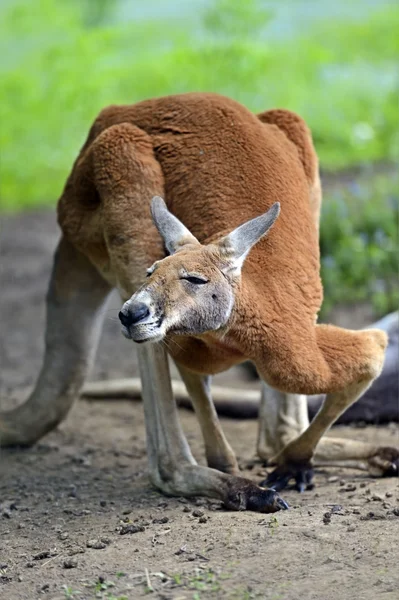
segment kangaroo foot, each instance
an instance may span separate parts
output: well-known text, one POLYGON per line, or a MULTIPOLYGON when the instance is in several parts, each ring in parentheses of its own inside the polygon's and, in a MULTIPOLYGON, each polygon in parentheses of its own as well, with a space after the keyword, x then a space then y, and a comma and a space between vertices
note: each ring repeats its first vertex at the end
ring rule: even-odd
POLYGON ((231 488, 224 502, 225 507, 231 510, 248 510, 265 513, 272 513, 281 510, 286 510, 290 507, 279 495, 275 490, 269 489, 262 489, 257 485, 247 480, 237 477, 238 481, 231 488))
POLYGON ((287 488, 291 480, 294 480, 294 488, 301 493, 306 489, 307 490, 313 489, 314 486, 312 482, 314 472, 311 463, 308 461, 295 462, 291 460, 277 466, 260 485, 262 487, 268 487, 277 491, 287 488))
POLYGON ((379 447, 374 455, 368 459, 369 471, 371 475, 387 477, 398 476, 399 472, 399 451, 397 448, 389 447, 379 447))

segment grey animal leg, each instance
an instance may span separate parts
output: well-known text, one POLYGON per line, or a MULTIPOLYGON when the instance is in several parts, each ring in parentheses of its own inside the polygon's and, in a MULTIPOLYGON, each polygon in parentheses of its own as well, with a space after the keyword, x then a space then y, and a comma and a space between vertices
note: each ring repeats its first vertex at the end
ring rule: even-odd
MULTIPOLYGON (((262 391, 259 415, 259 425, 257 453, 260 458, 272 464, 275 456, 282 452, 285 447, 309 427, 306 395, 285 394, 269 387, 266 383, 262 382, 262 391)), ((398 459, 399 452, 395 448, 354 440, 331 437, 322 437, 316 447, 313 460, 314 465, 344 466, 350 461, 350 467, 366 470, 372 475, 389 475, 395 474, 395 463, 398 459)))
POLYGON ((31 395, 25 403, 10 411, 0 413, 0 446, 27 446, 32 444, 54 428, 64 419, 81 389, 87 372, 92 362, 98 341, 105 303, 110 289, 90 262, 66 240, 62 238, 56 252, 47 299, 47 317, 44 362, 36 385, 31 395))
POLYGON ((146 427, 150 477, 155 486, 167 494, 173 495, 192 496, 200 495, 222 500, 226 507, 235 510, 255 510, 261 512, 272 512, 287 508, 286 504, 275 492, 262 489, 249 480, 220 472, 214 469, 197 465, 191 453, 179 422, 176 404, 173 398, 166 352, 162 346, 146 344, 139 348, 139 360, 143 389, 143 397, 146 427))
POLYGON ((177 365, 190 397, 200 424, 205 446, 205 450, 208 466, 226 473, 235 474, 239 473, 238 464, 235 455, 224 434, 212 399, 210 384, 211 380, 211 376, 202 376, 192 372, 181 366, 177 365))

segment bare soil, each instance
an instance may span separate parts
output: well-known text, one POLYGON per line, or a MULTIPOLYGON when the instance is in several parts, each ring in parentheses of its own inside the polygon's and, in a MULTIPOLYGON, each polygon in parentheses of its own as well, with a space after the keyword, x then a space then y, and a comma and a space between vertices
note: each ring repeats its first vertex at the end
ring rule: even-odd
MULTIPOLYGON (((2 450, 0 456, 0 598, 6 600, 116 599, 149 597, 172 600, 215 598, 289 600, 306 599, 339 600, 397 599, 399 580, 397 543, 399 531, 399 488, 397 479, 374 479, 356 470, 327 468, 316 472, 316 488, 301 495, 289 490, 282 494, 292 509, 272 515, 227 512, 216 502, 200 499, 168 498, 156 492, 148 483, 142 404, 124 401, 91 402, 79 400, 62 426, 29 450, 2 450)), ((45 211, 1 218, 0 227, 0 322, 1 406, 7 408, 24 399, 24 388, 32 385, 40 368, 43 346, 44 298, 53 250, 58 237, 54 214, 45 211)), ((117 299, 107 313, 103 336, 93 378, 138 375, 134 347, 121 337, 116 317, 117 299)), ((224 420, 223 425, 247 476, 260 480, 266 472, 254 458, 256 422, 224 420)), ((376 428, 335 427, 333 434, 392 445, 398 443, 398 425, 376 428)), ((201 438, 194 414, 181 410, 182 422, 195 456, 203 463, 201 438)), ((243 370, 237 369, 220 377, 219 381, 255 386, 244 380, 243 370)))

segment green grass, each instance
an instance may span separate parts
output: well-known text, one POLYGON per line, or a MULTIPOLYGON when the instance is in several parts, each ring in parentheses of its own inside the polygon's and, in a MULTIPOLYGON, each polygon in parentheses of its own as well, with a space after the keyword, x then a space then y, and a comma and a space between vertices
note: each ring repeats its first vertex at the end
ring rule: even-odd
POLYGON ((318 24, 308 35, 276 41, 264 34, 273 15, 260 9, 257 1, 217 0, 208 12, 193 19, 187 31, 179 22, 146 22, 109 25, 102 11, 88 12, 88 2, 57 0, 37 0, 34 11, 28 1, 7 0, 0 9, 0 48, 4 59, 1 68, 0 139, 1 159, 0 210, 14 210, 55 202, 92 121, 101 108, 111 103, 131 103, 147 97, 197 90, 216 91, 235 98, 256 111, 278 106, 296 110, 309 122, 324 169, 336 169, 354 164, 393 159, 398 153, 398 107, 399 5, 391 4, 375 12, 361 14, 357 23, 335 21, 318 24))

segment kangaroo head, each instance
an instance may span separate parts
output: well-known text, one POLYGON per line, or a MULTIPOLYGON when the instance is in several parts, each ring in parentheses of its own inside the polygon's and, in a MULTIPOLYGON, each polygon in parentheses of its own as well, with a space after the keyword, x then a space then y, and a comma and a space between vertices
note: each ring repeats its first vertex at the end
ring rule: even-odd
POLYGON ((230 317, 234 303, 235 291, 243 263, 250 250, 268 231, 278 217, 280 206, 277 202, 264 214, 245 223, 217 241, 203 246, 179 220, 168 210, 164 201, 159 197, 154 197, 151 206, 153 220, 164 241, 166 248, 170 255, 152 265, 147 271, 148 280, 123 306, 119 315, 122 325, 122 333, 128 338, 138 343, 147 341, 158 342, 168 333, 183 335, 198 335, 211 331, 215 331, 226 325, 230 317))

